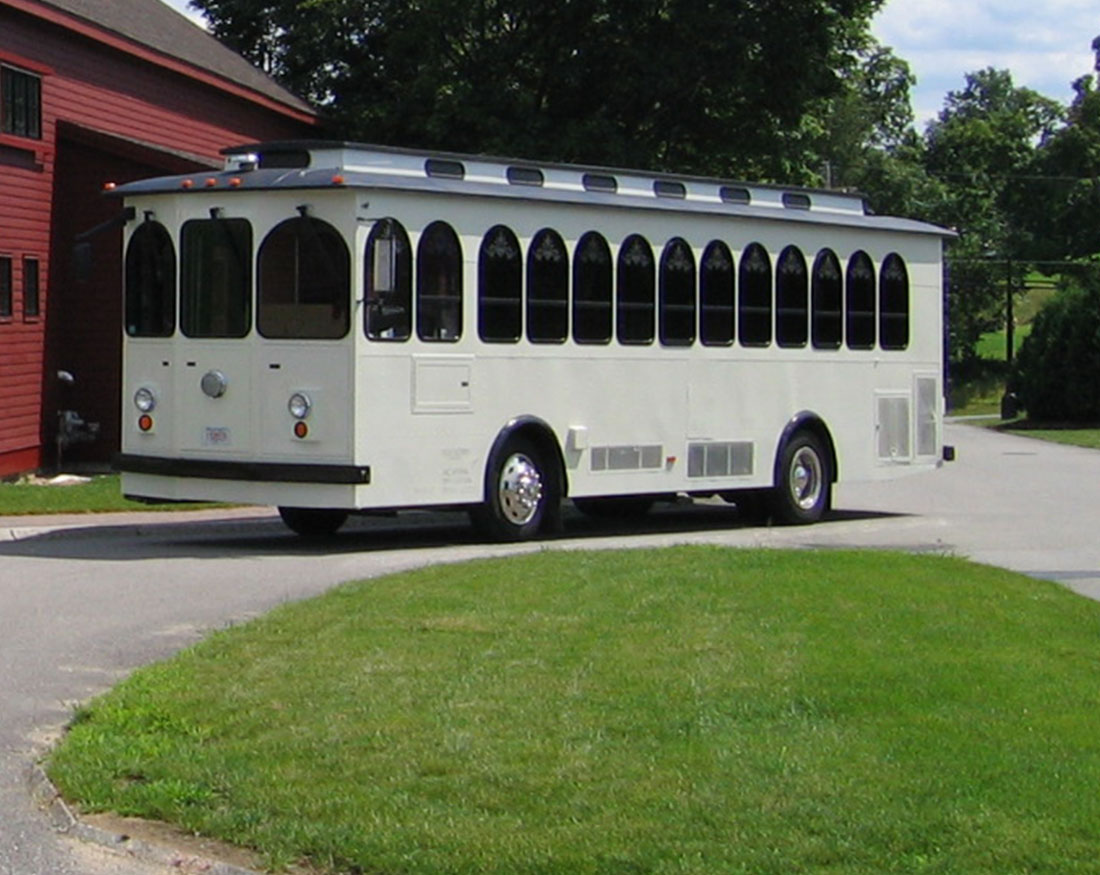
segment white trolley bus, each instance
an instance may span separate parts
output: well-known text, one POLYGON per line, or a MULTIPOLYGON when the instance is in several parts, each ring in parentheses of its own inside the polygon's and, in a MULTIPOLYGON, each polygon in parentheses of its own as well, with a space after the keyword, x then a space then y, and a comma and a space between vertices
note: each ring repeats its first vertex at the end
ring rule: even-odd
POLYGON ((635 513, 670 495, 719 496, 747 507, 762 505, 784 523, 814 522, 828 509, 836 480, 888 478, 937 466, 942 462, 942 228, 907 220, 869 215, 855 194, 325 142, 279 142, 229 149, 224 172, 160 178, 118 186, 126 207, 122 450, 118 458, 125 493, 138 498, 276 504, 288 526, 300 533, 332 533, 353 512, 463 506, 494 539, 525 539, 556 528, 565 498, 591 513, 635 513))

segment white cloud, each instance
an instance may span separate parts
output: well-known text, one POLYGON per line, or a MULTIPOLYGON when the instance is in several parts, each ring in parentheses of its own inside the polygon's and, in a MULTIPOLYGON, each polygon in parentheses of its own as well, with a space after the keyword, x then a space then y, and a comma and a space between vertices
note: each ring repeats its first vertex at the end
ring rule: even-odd
POLYGON ((888 0, 871 27, 877 39, 910 64, 919 81, 913 95, 918 121, 924 122, 937 114, 948 91, 962 88, 966 73, 989 67, 1010 70, 1017 85, 1026 86, 1066 104, 1072 97, 1071 83, 1080 76, 1092 72, 1094 57, 1090 47, 1093 37, 1100 33, 1100 7, 1092 0, 969 0, 888 0))

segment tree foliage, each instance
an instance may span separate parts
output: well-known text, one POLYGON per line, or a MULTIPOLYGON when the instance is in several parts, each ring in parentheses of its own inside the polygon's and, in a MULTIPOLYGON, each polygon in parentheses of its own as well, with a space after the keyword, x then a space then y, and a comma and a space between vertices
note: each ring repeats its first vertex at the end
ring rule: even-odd
POLYGON ((1083 283, 1063 290, 1046 304, 1036 318, 1031 332, 1022 346, 1016 364, 1016 382, 1020 397, 1030 417, 1037 420, 1088 423, 1100 422, 1100 323, 1100 279, 1095 273, 1083 283))
POLYGON ((958 230, 960 237, 948 250, 949 292, 949 348, 955 361, 973 358, 980 335, 1003 324, 1009 265, 1027 258, 1016 219, 1008 207, 1008 194, 1031 165, 1036 143, 1049 136, 1063 115, 1061 105, 1029 89, 1015 86, 1009 71, 988 69, 968 74, 963 89, 948 93, 942 112, 926 129, 923 162, 927 174, 940 182, 938 200, 923 217, 958 230))
POLYGON ((845 91, 844 78, 868 46, 868 20, 883 0, 561 0, 555 4, 532 0, 194 0, 221 40, 270 71, 289 88, 323 106, 335 135, 378 143, 531 156, 546 159, 796 181, 809 179, 815 157, 800 132, 806 113, 845 91))

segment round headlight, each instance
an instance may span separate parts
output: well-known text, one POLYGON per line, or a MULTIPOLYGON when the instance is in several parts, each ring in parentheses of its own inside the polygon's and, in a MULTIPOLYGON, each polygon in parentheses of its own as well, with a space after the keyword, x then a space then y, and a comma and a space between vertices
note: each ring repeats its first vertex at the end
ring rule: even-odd
POLYGON ((137 409, 143 413, 148 413, 154 410, 156 406, 156 398, 152 390, 147 387, 141 387, 135 392, 133 400, 137 409))
POLYGON ((212 370, 204 374, 200 382, 200 387, 204 394, 211 398, 218 398, 224 395, 227 389, 228 383, 226 375, 222 372, 218 370, 212 370))
POLYGON ((288 401, 288 410, 293 417, 300 420, 304 419, 309 415, 312 405, 311 401, 305 393, 297 392, 292 395, 288 401))

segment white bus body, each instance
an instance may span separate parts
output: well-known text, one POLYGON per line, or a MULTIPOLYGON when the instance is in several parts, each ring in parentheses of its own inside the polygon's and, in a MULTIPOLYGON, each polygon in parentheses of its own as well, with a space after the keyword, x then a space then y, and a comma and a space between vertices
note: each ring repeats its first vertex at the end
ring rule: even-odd
POLYGON ((941 256, 943 229, 906 220, 866 215, 860 198, 847 194, 339 144, 277 143, 231 151, 225 172, 142 181, 118 187, 132 216, 125 229, 126 287, 121 469, 125 494, 153 499, 206 500, 278 505, 291 527, 304 532, 332 530, 353 511, 448 506, 468 506, 494 537, 525 538, 554 527, 562 498, 597 511, 643 507, 653 496, 720 495, 747 503, 763 496, 786 522, 809 522, 821 517, 836 479, 880 479, 936 467, 942 460, 943 293, 941 256))

